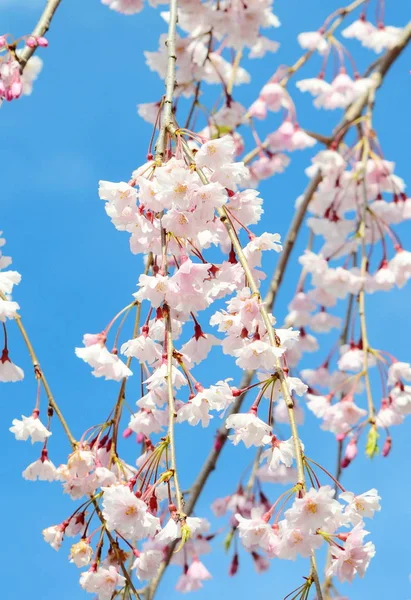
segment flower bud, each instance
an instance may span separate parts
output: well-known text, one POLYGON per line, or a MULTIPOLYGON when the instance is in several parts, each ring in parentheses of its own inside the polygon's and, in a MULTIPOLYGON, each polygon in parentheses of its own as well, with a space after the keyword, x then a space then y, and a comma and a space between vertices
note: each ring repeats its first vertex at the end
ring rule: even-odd
POLYGON ((33 36, 31 36, 27 38, 26 42, 26 46, 31 47, 29 48, 34 48, 38 46, 38 44, 37 39, 33 36))
POLYGON ((384 443, 382 451, 382 456, 386 457, 390 453, 392 446, 392 438, 389 436, 388 435, 384 443))
POLYGON ((237 553, 235 554, 234 555, 232 561, 230 565, 229 574, 230 576, 234 576, 237 572, 239 567, 239 558, 237 553))
POLYGON ((345 457, 349 459, 351 461, 356 457, 358 453, 357 442, 355 438, 354 438, 352 439, 351 439, 346 448, 345 453, 345 457))

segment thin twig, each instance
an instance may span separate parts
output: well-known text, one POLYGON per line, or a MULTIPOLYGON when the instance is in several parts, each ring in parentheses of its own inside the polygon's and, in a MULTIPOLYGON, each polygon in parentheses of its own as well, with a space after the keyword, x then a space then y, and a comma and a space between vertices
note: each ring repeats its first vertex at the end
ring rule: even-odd
MULTIPOLYGON (((110 460, 112 461, 117 452, 117 446, 118 430, 125 398, 125 392, 128 378, 124 377, 121 383, 119 392, 114 409, 113 422, 113 431, 111 452, 111 456, 110 460)), ((137 303, 136 312, 133 329, 132 338, 133 340, 137 337, 140 324, 141 312, 141 304, 137 303)), ((150 251, 143 274, 147 275, 148 274, 153 262, 153 254, 150 251)), ((133 358, 132 356, 129 356, 126 362, 126 366, 130 368, 133 358)))
MULTIPOLYGON (((72 447, 75 448, 77 443, 52 393, 46 377, 42 370, 38 359, 24 325, 21 316, 17 314, 14 320, 15 320, 21 334, 30 356, 33 366, 36 379, 40 379, 47 397, 49 405, 57 416, 65 432, 72 447)), ((6 302, 7 297, 0 291, 0 298, 6 302)))

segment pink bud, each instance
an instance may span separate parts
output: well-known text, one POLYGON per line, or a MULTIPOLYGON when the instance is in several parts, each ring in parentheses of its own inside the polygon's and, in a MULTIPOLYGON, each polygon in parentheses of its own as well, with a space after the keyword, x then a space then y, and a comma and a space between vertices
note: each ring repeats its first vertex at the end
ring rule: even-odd
POLYGON ((267 106, 265 101, 259 98, 252 104, 248 112, 250 116, 260 119, 265 119, 267 115, 267 106))
POLYGON ((41 47, 47 47, 48 45, 48 40, 44 37, 38 37, 37 40, 37 44, 41 47))
POLYGON ((260 555, 256 552, 252 552, 251 554, 254 561, 254 563, 257 573, 261 573, 267 571, 269 568, 269 561, 264 557, 260 555))
POLYGON ((122 438, 127 438, 131 436, 133 432, 130 428, 127 427, 123 432, 122 436, 124 437, 122 438))
POLYGON ((235 555, 234 553, 233 559, 230 566, 229 575, 232 576, 236 574, 238 570, 239 566, 239 560, 237 552, 235 555))
POLYGON ((269 82, 263 87, 260 93, 260 99, 269 104, 273 102, 277 101, 279 96, 281 97, 285 94, 282 86, 277 83, 269 82))
POLYGON ((392 446, 392 439, 389 435, 385 440, 384 445, 382 451, 382 456, 386 457, 390 453, 392 446))
POLYGON ((223 443, 222 445, 221 437, 219 436, 217 437, 216 438, 214 444, 214 449, 217 451, 221 450, 223 443))
POLYGON ((34 36, 30 36, 26 41, 26 46, 33 48, 37 47, 38 43, 37 40, 34 36))
POLYGON ((357 443, 356 439, 352 439, 348 444, 345 451, 345 457, 349 459, 351 461, 356 457, 358 452, 357 443))
POLYGON ((197 341, 202 337, 206 337, 205 336, 199 323, 197 322, 195 323, 194 332, 194 336, 197 341))
POLYGON ((7 45, 7 41, 5 37, 5 36, 1 35, 3 36, 0 36, 0 48, 2 48, 6 46, 7 45))

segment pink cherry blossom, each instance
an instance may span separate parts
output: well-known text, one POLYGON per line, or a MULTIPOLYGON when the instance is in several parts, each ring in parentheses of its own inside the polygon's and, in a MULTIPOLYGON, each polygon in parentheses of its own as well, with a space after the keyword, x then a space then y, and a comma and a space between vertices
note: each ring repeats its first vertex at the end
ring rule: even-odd
POLYGON ((114 566, 109 566, 90 570, 81 574, 80 581, 80 585, 85 591, 96 594, 98 600, 111 600, 115 589, 124 587, 126 580, 118 571, 114 566))
POLYGON ((138 554, 134 562, 132 567, 136 572, 138 579, 143 581, 152 579, 156 574, 161 563, 163 559, 163 552, 158 550, 152 549, 148 549, 138 554))
POLYGON ((381 510, 380 502, 380 497, 376 489, 374 488, 360 495, 355 495, 351 492, 342 492, 339 497, 348 504, 344 512, 347 517, 353 525, 356 525, 362 521, 364 517, 372 518, 375 512, 381 510))
POLYGON ((306 529, 303 530, 284 520, 279 522, 280 530, 280 542, 278 550, 278 556, 283 559, 290 560, 295 560, 299 554, 303 557, 309 557, 313 551, 318 549, 322 544, 323 540, 321 536, 306 529))
POLYGON ((303 32, 298 35, 298 41, 301 47, 312 51, 316 50, 320 53, 324 53, 328 47, 328 42, 320 31, 314 31, 310 32, 303 32))
POLYGON ((285 150, 291 151, 304 149, 315 145, 316 140, 307 134, 295 124, 289 120, 285 120, 275 133, 270 134, 267 138, 269 149, 274 152, 285 150))
POLYGON ((295 447, 292 438, 284 441, 279 440, 273 436, 271 443, 271 448, 266 450, 262 453, 261 458, 267 460, 268 469, 275 472, 281 463, 290 468, 295 457, 295 447))
POLYGON ((351 582, 357 573, 362 578, 369 565, 370 561, 375 554, 375 546, 371 542, 363 543, 363 539, 368 532, 362 530, 363 524, 361 521, 352 531, 348 537, 343 549, 336 547, 332 549, 333 558, 327 572, 327 576, 336 576, 340 582, 348 581, 351 582))
POLYGON ((160 527, 158 518, 150 514, 147 510, 147 505, 133 494, 127 486, 117 486, 103 487, 103 513, 109 530, 117 531, 122 535, 133 540, 141 539, 149 535, 154 535, 157 529, 160 527))
POLYGON ((292 507, 285 512, 285 516, 288 523, 302 531, 310 530, 315 531, 319 528, 325 528, 333 530, 340 525, 340 518, 342 511, 342 506, 334 498, 335 492, 329 485, 322 486, 317 490, 312 488, 301 497, 295 499, 292 507))
POLYGON ((143 0, 102 0, 102 3, 106 5, 111 9, 116 11, 127 15, 134 14, 139 12, 143 9, 144 5, 143 0))

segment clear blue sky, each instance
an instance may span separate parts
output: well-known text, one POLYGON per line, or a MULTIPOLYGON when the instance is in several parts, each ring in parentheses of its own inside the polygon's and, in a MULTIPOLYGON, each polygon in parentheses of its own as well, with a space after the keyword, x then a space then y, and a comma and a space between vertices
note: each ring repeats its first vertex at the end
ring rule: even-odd
MULTIPOLYGON (((98 331, 128 300, 135 289, 141 261, 129 253, 127 236, 114 230, 97 195, 98 179, 123 180, 144 160, 151 128, 136 116, 136 103, 160 99, 163 84, 145 67, 143 49, 157 50, 158 36, 166 24, 151 8, 132 18, 112 13, 97 0, 64 0, 49 33, 50 47, 40 52, 45 64, 32 96, 3 107, 0 112, 1 224, 8 242, 6 248, 24 279, 14 295, 57 399, 77 436, 107 413, 119 386, 94 379, 72 352, 84 333, 98 331)), ((58 554, 42 541, 41 529, 62 520, 75 508, 71 500, 62 496, 59 485, 23 481, 19 473, 37 457, 38 448, 14 440, 8 429, 13 418, 30 413, 36 395, 28 361, 18 335, 12 335, 11 348, 16 361, 27 370, 25 382, 1 387, 1 481, 2 539, 0 558, 3 572, 1 596, 7 600, 29 597, 34 600, 81 600, 87 597, 78 586, 79 571, 67 561, 70 544, 65 544, 58 554)), ((350 590, 341 587, 352 600, 406 600, 411 597, 409 550, 410 531, 409 423, 394 430, 394 448, 389 460, 359 458, 344 480, 348 488, 360 492, 376 486, 382 495, 384 511, 368 524, 378 551, 365 580, 357 580, 350 590)), ((254 595, 279 600, 297 585, 305 571, 303 562, 273 562, 270 571, 257 579, 248 556, 242 553, 240 573, 232 580, 227 575, 229 560, 224 557, 220 537, 215 541, 216 552, 204 560, 215 578, 195 595, 199 599, 233 597, 242 600, 254 595)), ((395 65, 377 99, 375 123, 387 159, 396 161, 398 173, 410 182, 409 159, 411 78, 411 53, 409 49, 395 65)), ((272 34, 282 43, 279 53, 266 60, 253 62, 255 87, 263 83, 279 63, 292 62, 299 54, 296 33, 317 28, 326 15, 341 4, 333 0, 278 0, 277 12, 284 26, 272 34)), ((371 296, 368 307, 372 345, 390 351, 405 361, 411 358, 410 286, 399 292, 371 296)), ((309 164, 310 152, 296 153, 288 171, 260 187, 265 203, 267 229, 285 234, 296 198, 307 183, 302 169, 309 164)), ((210 516, 209 501, 233 491, 239 474, 252 455, 229 448, 198 507, 198 515, 210 516)), ((0 0, 1 32, 29 33, 44 2, 35 0, 0 0)), ((201 437, 186 426, 184 443, 179 443, 179 457, 187 475, 182 481, 185 488, 210 447, 213 427, 201 437)), ((318 421, 308 416, 302 435, 310 454, 333 468, 335 448, 331 434, 318 434, 318 421)), ((300 124, 327 134, 339 115, 314 112, 308 98, 296 94, 300 124)), ((298 276, 296 253, 275 313, 281 322, 298 276)), ((409 3, 403 0, 388 0, 387 23, 400 26, 409 19, 409 3)), ((58 464, 63 461, 69 448, 57 423, 50 444, 51 458, 58 464)), ((218 357, 212 371, 201 373, 205 383, 231 375, 232 361, 218 357)), ((177 572, 174 568, 158 596, 159 600, 174 600, 177 572)), ((242 87, 237 98, 247 106, 256 92, 242 87)), ((410 227, 401 227, 401 235, 411 248, 410 227)), ((373 60, 374 54, 360 51, 360 64, 373 60)), ((124 448, 131 461, 135 450, 131 443, 124 448)), ((303 249, 307 233, 305 229, 298 246, 303 249)), ((132 383, 137 398, 139 380, 132 383)), ((308 68, 305 75, 317 72, 308 68)))

